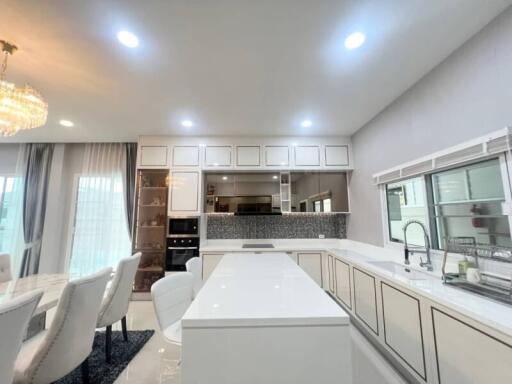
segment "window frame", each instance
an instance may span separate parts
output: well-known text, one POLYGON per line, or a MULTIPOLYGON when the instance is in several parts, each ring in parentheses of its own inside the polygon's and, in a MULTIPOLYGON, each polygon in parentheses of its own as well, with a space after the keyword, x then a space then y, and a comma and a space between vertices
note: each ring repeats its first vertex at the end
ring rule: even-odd
MULTIPOLYGON (((431 241, 433 254, 442 255, 445 250, 439 249, 438 240, 438 234, 433 232, 433 230, 438 230, 437 225, 432 226, 432 220, 436 220, 430 213, 431 208, 430 205, 432 191, 431 182, 431 175, 449 170, 455 169, 495 159, 499 161, 500 172, 503 186, 504 196, 504 200, 503 204, 509 207, 508 209, 512 211, 512 155, 505 152, 502 153, 458 164, 457 165, 443 168, 402 179, 401 181, 420 177, 422 180, 423 191, 426 203, 425 218, 426 227, 431 241)), ((403 250, 403 243, 391 240, 391 234, 389 222, 389 215, 387 197, 387 186, 396 182, 379 184, 379 191, 381 206, 382 232, 384 247, 397 250, 403 250)), ((508 215, 508 220, 510 232, 512 235, 512 215, 508 215)))

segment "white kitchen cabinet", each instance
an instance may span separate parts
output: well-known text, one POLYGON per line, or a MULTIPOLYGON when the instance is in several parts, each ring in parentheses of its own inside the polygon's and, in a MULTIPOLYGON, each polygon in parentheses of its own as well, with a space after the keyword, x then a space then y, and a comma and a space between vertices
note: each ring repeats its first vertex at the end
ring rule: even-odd
POLYGON ((142 145, 140 148, 139 167, 160 168, 166 168, 168 165, 167 157, 168 155, 168 147, 164 146, 142 145))
POLYGON ((322 284, 322 253, 315 253, 307 252, 309 253, 302 252, 298 252, 297 257, 298 264, 321 288, 322 284))
POLYGON ((295 149, 294 153, 295 155, 295 166, 303 167, 307 167, 314 166, 312 167, 320 166, 320 147, 317 145, 298 145, 294 147, 295 149))
POLYGON ((352 309, 351 289, 350 268, 349 264, 345 263, 345 262, 335 258, 335 286, 336 297, 344 304, 349 308, 352 309))
POLYGON ((426 367, 425 350, 423 340, 423 332, 421 318, 420 301, 411 295, 386 283, 381 282, 384 338, 385 344, 419 376, 426 381, 426 367))
POLYGON ((335 263, 334 265, 335 258, 330 253, 328 256, 328 278, 329 282, 328 285, 328 289, 331 294, 335 294, 335 263))
POLYGON ((202 277, 203 281, 206 281, 219 263, 224 255, 224 253, 204 253, 201 255, 202 261, 202 277))
POLYGON ((199 146, 186 146, 176 145, 173 149, 173 159, 172 163, 173 167, 199 167, 200 163, 200 150, 199 146))
POLYGON ((325 166, 349 166, 349 158, 348 145, 325 145, 325 166))
POLYGON ((243 167, 259 167, 261 164, 260 155, 261 149, 260 151, 260 146, 236 146, 236 166, 243 167))
POLYGON ((170 177, 169 208, 171 212, 182 213, 195 213, 199 212, 200 180, 200 171, 173 171, 170 172, 170 177))
POLYGON ((512 383, 512 345, 489 333, 470 324, 466 321, 432 306, 432 316, 439 384, 470 384, 512 383))
POLYGON ((232 167, 232 146, 205 146, 205 167, 232 167))
POLYGON ((360 320, 372 331, 377 335, 379 335, 376 294, 375 277, 354 267, 353 269, 354 291, 354 308, 356 316, 360 320))
POLYGON ((269 145, 265 147, 265 166, 275 166, 286 167, 290 165, 289 156, 289 146, 275 146, 269 145))

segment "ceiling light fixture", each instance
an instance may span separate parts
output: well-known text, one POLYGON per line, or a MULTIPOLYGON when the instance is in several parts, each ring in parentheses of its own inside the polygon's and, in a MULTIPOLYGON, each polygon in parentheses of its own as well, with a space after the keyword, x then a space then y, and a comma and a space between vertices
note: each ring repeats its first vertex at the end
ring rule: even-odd
POLYGON ((228 180, 228 177, 227 176, 223 176, 222 179, 223 180, 228 180))
POLYGON ((364 44, 366 38, 364 34, 360 32, 353 32, 346 38, 344 42, 345 48, 350 50, 358 48, 364 44))
POLYGON ((68 127, 73 127, 74 125, 74 123, 72 121, 63 119, 59 121, 59 124, 62 126, 66 127, 70 128, 68 127))
POLYGON ((131 48, 135 48, 138 47, 139 43, 137 36, 130 32, 125 30, 117 32, 117 37, 120 43, 127 47, 131 48))
POLYGON ((45 124, 47 120, 48 106, 42 96, 35 90, 27 85, 18 89, 13 83, 5 81, 5 75, 7 68, 7 62, 8 56, 13 54, 18 48, 14 45, 0 39, 0 43, 4 56, 4 60, 1 66, 0 73, 0 136, 11 136, 22 130, 37 128, 45 124))
POLYGON ((189 128, 193 126, 195 124, 190 120, 183 120, 181 123, 183 127, 185 127, 189 128))
POLYGON ((278 177, 279 176, 275 175, 272 177, 274 180, 278 179, 278 177))
POLYGON ((306 128, 311 127, 313 124, 311 120, 303 120, 301 123, 301 127, 306 128))

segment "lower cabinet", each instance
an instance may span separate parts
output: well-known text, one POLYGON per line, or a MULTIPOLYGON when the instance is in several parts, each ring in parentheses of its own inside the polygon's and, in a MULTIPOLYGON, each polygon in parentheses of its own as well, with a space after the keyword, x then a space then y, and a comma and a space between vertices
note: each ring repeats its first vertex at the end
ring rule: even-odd
POLYGON ((416 298, 403 291, 381 281, 382 304, 384 339, 385 343, 396 355, 400 359, 412 369, 419 376, 426 381, 426 363, 420 305, 420 301, 416 298))
POLYGON ((350 268, 349 264, 345 263, 345 262, 338 259, 335 259, 334 263, 335 267, 335 294, 338 299, 349 308, 352 309, 351 289, 350 268))
POLYGON ((202 275, 203 281, 206 281, 209 277, 224 255, 223 253, 206 253, 202 254, 202 275))
POLYGON ((328 289, 331 294, 335 294, 335 268, 334 261, 335 259, 333 255, 329 254, 328 257, 328 289))
POLYGON ((354 287, 354 305, 355 315, 372 331, 377 335, 379 335, 376 292, 375 277, 354 267, 353 269, 354 287))
POLYGON ((505 342, 437 308, 432 307, 432 320, 439 384, 470 384, 512 383, 512 345, 505 342))
POLYGON ((299 266, 321 287, 322 285, 322 253, 306 253, 298 252, 297 255, 297 261, 299 266))

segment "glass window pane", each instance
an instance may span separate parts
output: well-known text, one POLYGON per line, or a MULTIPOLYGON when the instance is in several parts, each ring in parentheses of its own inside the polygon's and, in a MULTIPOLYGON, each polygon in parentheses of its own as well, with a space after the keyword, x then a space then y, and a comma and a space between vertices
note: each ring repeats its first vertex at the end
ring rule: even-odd
POLYGON ((331 212, 331 199, 329 198, 323 200, 323 211, 326 212, 331 212))
MULTIPOLYGON (((427 207, 424 195, 424 185, 423 178, 418 177, 387 185, 388 225, 389 225, 390 241, 403 242, 404 238, 403 233, 403 227, 409 220, 418 220, 426 225, 426 215, 427 207)), ((421 229, 418 225, 414 225, 408 228, 408 243, 416 245, 424 245, 424 236, 421 229)))

